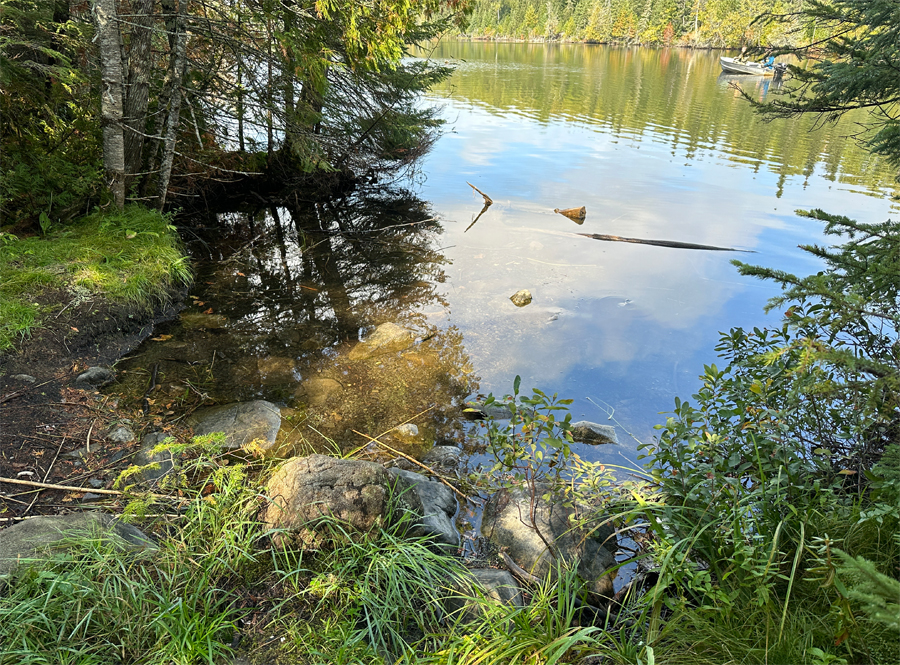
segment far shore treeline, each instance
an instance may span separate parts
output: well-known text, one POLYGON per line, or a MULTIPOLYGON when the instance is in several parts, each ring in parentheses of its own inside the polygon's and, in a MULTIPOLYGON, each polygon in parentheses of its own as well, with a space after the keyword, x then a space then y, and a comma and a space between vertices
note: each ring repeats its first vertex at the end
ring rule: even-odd
POLYGON ((815 34, 817 24, 802 13, 804 0, 475 0, 466 35, 473 38, 576 41, 627 44, 706 47, 787 46, 810 40, 815 34), (757 20, 761 17, 770 17, 776 20, 757 20))

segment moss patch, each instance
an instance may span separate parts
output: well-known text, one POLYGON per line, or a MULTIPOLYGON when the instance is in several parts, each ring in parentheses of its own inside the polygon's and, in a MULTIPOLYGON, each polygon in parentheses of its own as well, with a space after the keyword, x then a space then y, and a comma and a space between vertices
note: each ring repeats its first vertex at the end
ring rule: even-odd
POLYGON ((67 291, 71 297, 70 305, 100 294, 112 304, 127 305, 136 309, 149 310, 168 299, 173 287, 190 282, 190 273, 180 240, 169 216, 137 206, 127 206, 124 211, 98 212, 41 237, 19 238, 10 234, 0 234, 0 352, 14 346, 17 340, 27 336, 50 313, 59 308, 40 306, 40 294, 50 289, 67 291))

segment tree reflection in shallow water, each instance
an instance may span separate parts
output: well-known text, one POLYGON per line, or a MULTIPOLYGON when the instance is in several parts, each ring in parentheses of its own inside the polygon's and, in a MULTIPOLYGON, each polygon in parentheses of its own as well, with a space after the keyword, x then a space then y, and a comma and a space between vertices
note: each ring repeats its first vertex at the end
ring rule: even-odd
POLYGON ((187 393, 205 392, 216 403, 263 398, 285 405, 293 428, 292 440, 321 447, 326 436, 346 450, 366 443, 355 430, 375 437, 424 411, 414 422, 420 428, 421 440, 385 439, 415 455, 434 442, 461 442, 460 403, 478 387, 458 329, 444 325, 447 305, 436 289, 443 280, 445 259, 435 246, 440 227, 425 203, 404 190, 359 193, 343 200, 324 203, 297 202, 283 208, 224 214, 208 220, 190 220, 197 235, 191 246, 197 259, 197 281, 188 307, 178 321, 159 328, 155 341, 148 341, 124 366, 131 394, 141 395, 147 386, 147 369, 158 363, 161 392, 152 402, 156 411, 187 393), (389 321, 413 333, 405 348, 352 360, 348 352, 378 326, 389 321))

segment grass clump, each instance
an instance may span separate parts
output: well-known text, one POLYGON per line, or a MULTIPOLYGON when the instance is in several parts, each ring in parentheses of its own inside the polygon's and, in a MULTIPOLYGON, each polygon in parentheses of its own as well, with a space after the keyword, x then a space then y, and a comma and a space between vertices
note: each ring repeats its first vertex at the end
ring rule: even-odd
POLYGON ((121 211, 97 212, 64 227, 46 227, 42 236, 20 239, 8 233, 0 234, 0 351, 10 348, 17 340, 29 334, 49 312, 47 306, 40 304, 40 294, 53 289, 68 292, 70 300, 75 303, 101 296, 111 304, 146 311, 167 300, 173 287, 189 283, 191 276, 181 243, 168 215, 133 205, 121 211))

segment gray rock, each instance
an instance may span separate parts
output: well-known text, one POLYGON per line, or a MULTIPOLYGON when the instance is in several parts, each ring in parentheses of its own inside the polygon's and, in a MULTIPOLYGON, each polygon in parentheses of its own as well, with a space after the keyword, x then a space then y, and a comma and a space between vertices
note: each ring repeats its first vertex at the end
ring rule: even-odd
POLYGON ((141 473, 146 483, 157 484, 165 476, 172 472, 174 468, 174 459, 170 451, 163 451, 151 454, 152 450, 169 436, 162 432, 152 432, 143 437, 140 450, 135 457, 135 464, 145 467, 141 473))
POLYGON ((125 444, 135 440, 136 437, 133 431, 128 427, 124 425, 120 425, 109 432, 106 436, 107 439, 118 444, 125 444))
POLYGON ((197 411, 188 422, 193 426, 194 435, 203 435, 219 432, 225 433, 226 447, 233 449, 245 447, 254 442, 263 453, 273 453, 281 423, 280 409, 270 402, 263 400, 256 400, 251 402, 237 403, 197 411))
POLYGON ((380 325, 364 340, 356 345, 350 352, 348 356, 350 360, 361 360, 388 353, 396 353, 404 350, 412 345, 416 339, 414 333, 393 323, 388 322, 380 325))
POLYGON ((534 523, 541 534, 536 531, 529 517, 532 504, 531 494, 524 489, 504 489, 495 494, 485 506, 481 528, 482 534, 498 547, 504 548, 515 563, 527 572, 539 578, 555 577, 558 567, 553 553, 548 550, 547 543, 551 544, 563 565, 577 564, 578 574, 587 585, 587 589, 593 596, 592 604, 601 605, 613 597, 613 574, 606 574, 607 570, 616 565, 614 554, 617 544, 614 528, 607 525, 589 530, 573 525, 569 518, 577 509, 542 500, 543 489, 539 487, 534 502, 534 523))
POLYGON ((582 443, 594 445, 609 444, 618 444, 616 432, 613 426, 599 424, 587 421, 580 421, 572 424, 571 429, 574 441, 582 443))
POLYGON ((16 380, 25 382, 30 383, 36 383, 36 378, 30 375, 24 374, 18 374, 11 377, 11 378, 16 380))
POLYGON ((513 294, 510 298, 514 305, 518 307, 524 307, 532 302, 532 295, 528 289, 522 289, 513 294))
POLYGON ((458 507, 454 492, 438 481, 418 473, 397 468, 390 468, 389 473, 396 477, 401 478, 416 492, 422 505, 423 517, 410 532, 414 537, 426 537, 438 544, 458 548, 460 544, 460 536, 453 520, 458 507))
POLYGON ((88 503, 101 500, 105 497, 102 495, 90 492, 87 492, 82 496, 81 501, 83 503, 88 503))
POLYGON ((471 569, 466 571, 465 577, 453 583, 454 593, 447 598, 445 605, 448 612, 452 616, 463 613, 463 619, 468 622, 476 621, 484 614, 483 609, 477 599, 481 598, 489 602, 516 607, 524 606, 523 592, 513 577, 508 571, 496 569, 471 569))
POLYGON ((101 488, 105 485, 104 481, 98 478, 88 478, 88 483, 92 488, 97 489, 101 488))
POLYGON ((402 441, 407 442, 415 441, 419 439, 419 429, 415 424, 407 423, 394 428, 391 433, 402 441))
POLYGON ((135 550, 156 549, 156 544, 136 527, 123 523, 104 513, 86 512, 58 516, 40 517, 23 521, 13 526, 0 531, 0 575, 8 574, 18 563, 38 565, 47 558, 44 550, 64 540, 79 536, 108 538, 124 550, 135 550))
POLYGON ((454 467, 458 465, 462 451, 460 447, 445 445, 436 445, 423 456, 421 461, 428 466, 454 467))
POLYGON ((77 387, 86 389, 93 388, 100 388, 108 385, 114 382, 116 378, 115 373, 110 369, 103 367, 91 367, 81 374, 74 380, 77 387))
POLYGON ((405 481, 392 476, 380 465, 372 462, 338 459, 318 454, 310 456, 294 458, 285 463, 272 477, 268 485, 269 504, 264 513, 264 520, 270 528, 284 530, 275 540, 292 542, 302 547, 318 548, 335 538, 321 524, 322 517, 329 516, 335 518, 349 531, 364 537, 377 528, 394 523, 406 512, 413 513, 414 523, 422 517, 423 509, 417 492, 411 491, 405 481))

